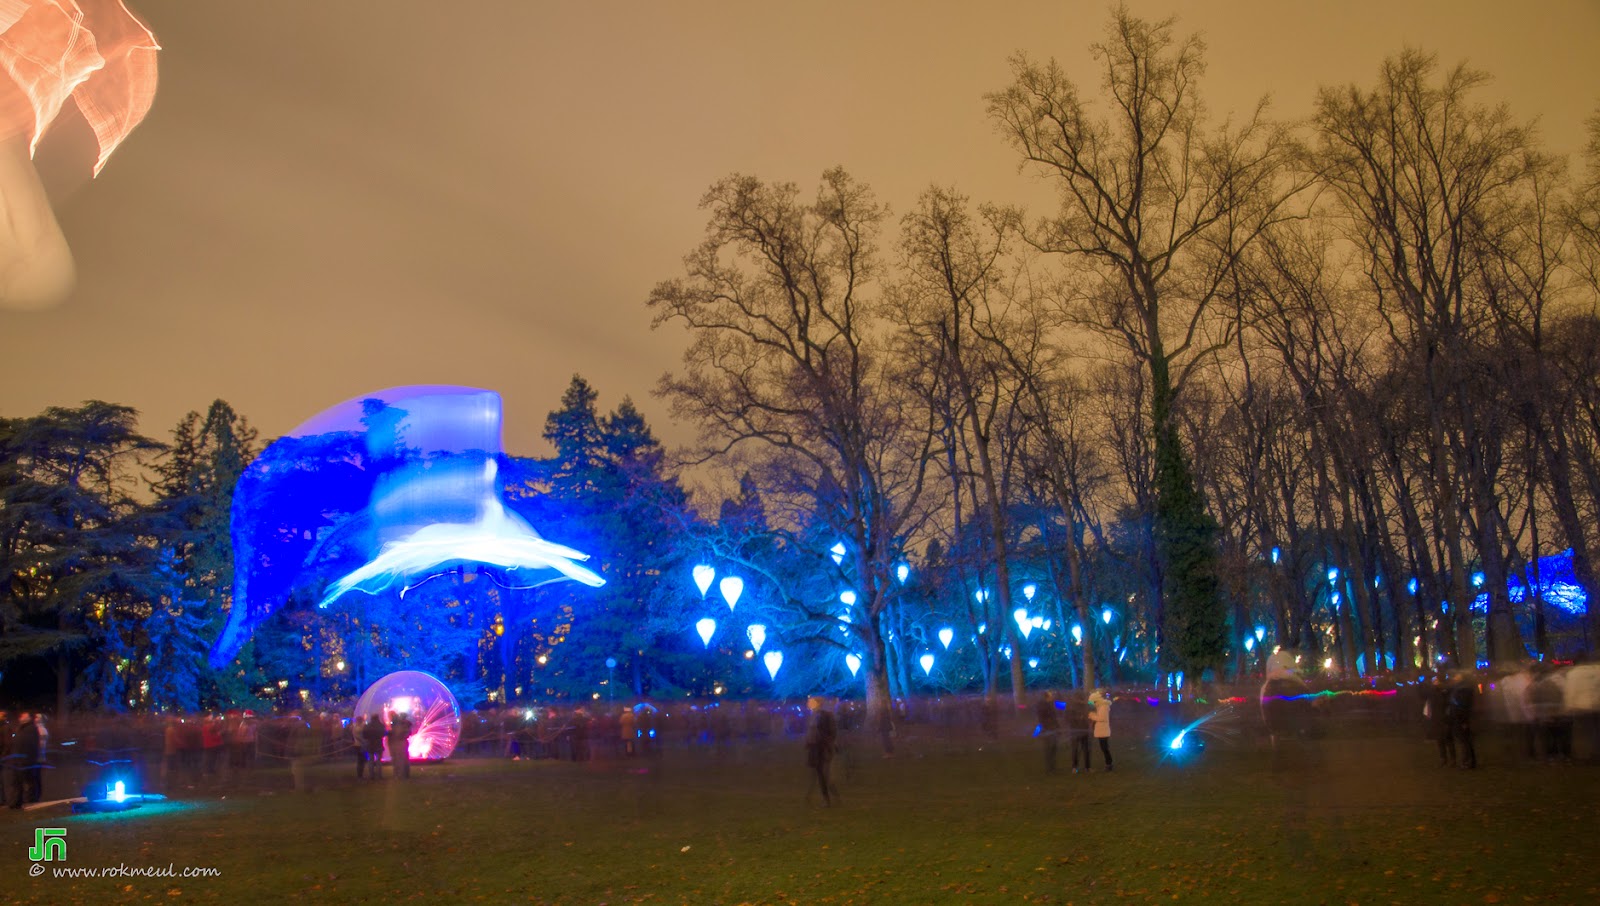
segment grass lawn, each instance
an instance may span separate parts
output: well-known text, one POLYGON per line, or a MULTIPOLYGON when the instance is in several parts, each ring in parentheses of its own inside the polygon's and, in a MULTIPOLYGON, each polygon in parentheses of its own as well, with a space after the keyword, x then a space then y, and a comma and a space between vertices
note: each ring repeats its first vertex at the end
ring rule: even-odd
POLYGON ((1021 738, 994 743, 911 736, 886 760, 857 738, 836 765, 842 802, 830 810, 807 800, 803 754, 797 742, 743 745, 721 755, 674 746, 661 759, 575 763, 468 759, 417 769, 411 781, 357 784, 345 763, 319 765, 313 793, 293 793, 285 769, 261 770, 252 783, 111 817, 3 811, 0 899, 22 903, 206 902, 653 903, 1104 903, 1108 902, 1383 903, 1600 903, 1600 767, 1510 765, 1495 740, 1482 741, 1487 766, 1475 772, 1436 769, 1427 742, 1410 739, 1331 739, 1319 743, 1296 769, 1274 771, 1266 752, 1254 743, 1215 744, 1190 764, 1163 763, 1149 743, 1116 740, 1117 772, 1045 775, 1036 741, 1021 738), (31 878, 27 850, 41 825, 67 828, 68 866, 151 865, 221 869, 219 878, 31 878))

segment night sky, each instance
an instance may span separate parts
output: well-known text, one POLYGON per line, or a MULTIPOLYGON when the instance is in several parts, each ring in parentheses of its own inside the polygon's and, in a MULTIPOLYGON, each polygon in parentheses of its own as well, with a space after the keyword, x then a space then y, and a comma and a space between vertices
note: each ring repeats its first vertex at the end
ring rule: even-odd
MULTIPOLYGON (((822 169, 841 163, 901 214, 930 182, 953 184, 974 198, 1052 208, 1050 189, 1017 172, 1015 156, 985 117, 983 94, 1008 85, 1012 52, 1057 58, 1083 88, 1099 82, 1086 47, 1102 34, 1107 6, 1081 2, 556 3, 531 0, 234 3, 211 0, 131 0, 164 45, 155 109, 94 182, 80 185, 56 207, 78 263, 79 289, 62 305, 41 313, 0 312, 0 415, 20 416, 94 397, 138 407, 145 432, 163 438, 182 413, 225 397, 269 438, 342 399, 401 383, 454 383, 496 388, 506 397, 508 451, 541 453, 540 425, 575 372, 591 380, 606 410, 630 394, 669 443, 690 440, 693 426, 673 426, 651 391, 660 373, 677 365, 685 337, 674 329, 651 332, 644 302, 653 283, 674 276, 705 225, 697 202, 710 183, 735 171, 799 183, 809 195, 822 169)), ((1518 119, 1539 118, 1549 150, 1575 154, 1583 144, 1583 120, 1600 105, 1600 1, 1538 0, 1521 9, 1500 0, 1355 0, 1311 5, 1270 0, 1140 0, 1129 7, 1146 18, 1178 13, 1180 33, 1203 32, 1211 70, 1201 87, 1214 113, 1245 109, 1268 91, 1280 117, 1306 116, 1319 84, 1374 82, 1381 59, 1410 44, 1490 72, 1481 100, 1509 102, 1518 119)))

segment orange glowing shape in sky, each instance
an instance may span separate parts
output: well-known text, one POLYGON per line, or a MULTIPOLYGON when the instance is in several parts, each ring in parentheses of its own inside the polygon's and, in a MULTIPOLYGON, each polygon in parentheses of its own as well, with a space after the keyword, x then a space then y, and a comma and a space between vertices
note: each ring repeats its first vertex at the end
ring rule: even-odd
POLYGON ((63 299, 73 284, 72 258, 32 161, 41 139, 70 99, 96 136, 98 152, 92 172, 97 176, 109 156, 147 114, 155 95, 157 44, 152 33, 118 0, 0 0, 0 307, 40 308, 63 299))

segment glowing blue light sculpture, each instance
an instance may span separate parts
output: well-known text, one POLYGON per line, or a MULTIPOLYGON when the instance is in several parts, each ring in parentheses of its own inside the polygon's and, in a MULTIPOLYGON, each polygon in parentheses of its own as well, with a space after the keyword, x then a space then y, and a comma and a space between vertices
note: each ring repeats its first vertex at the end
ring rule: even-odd
POLYGON ((938 637, 943 647, 948 650, 953 640, 953 629, 947 627, 941 628, 938 632, 938 637))
POLYGON ((1255 637, 1258 642, 1264 640, 1265 631, 1265 627, 1259 625, 1255 627, 1255 637))
POLYGON ((1253 651, 1255 640, 1252 636, 1246 636, 1244 640, 1244 646, 1247 652, 1253 651))
POLYGON ((1013 616, 1024 638, 1028 638, 1032 629, 1031 621, 1027 612, 1024 608, 1018 608, 1014 611, 1013 616))
POLYGON ((716 628, 716 623, 714 619, 708 617, 700 619, 695 625, 696 630, 703 641, 703 645, 708 648, 710 639, 714 635, 716 628))
POLYGON ((840 592, 838 597, 841 603, 848 607, 854 606, 858 600, 857 594, 852 590, 846 590, 840 592))
POLYGON ((1414 577, 1408 580, 1407 587, 1410 594, 1416 595, 1418 588, 1418 580, 1414 577))
POLYGON ((694 581, 701 594, 702 598, 706 596, 715 577, 715 569, 709 565, 701 564, 694 566, 692 572, 694 581))
POLYGON ((763 662, 769 674, 770 678, 775 680, 776 674, 779 670, 783 662, 783 655, 780 651, 772 650, 763 655, 763 662))
POLYGON ((931 670, 935 661, 934 655, 930 653, 925 653, 919 657, 919 663, 924 670, 926 676, 931 674, 931 670))
POLYGON ((1270 552, 1270 559, 1272 563, 1276 564, 1280 562, 1281 552, 1279 547, 1274 546, 1270 552))
POLYGON ((1103 622, 1108 625, 1110 624, 1114 616, 1113 611, 1109 608, 1104 608, 1102 614, 1103 622))
POLYGON ((507 588, 528 588, 566 578, 597 587, 605 580, 579 563, 585 555, 541 538, 506 498, 504 471, 511 461, 501 452, 501 397, 490 390, 444 386, 413 386, 388 389, 332 407, 269 444, 238 479, 233 498, 231 529, 235 561, 233 599, 226 625, 211 649, 210 662, 219 669, 230 663, 258 626, 295 594, 326 606, 348 593, 401 595, 429 579, 469 569, 507 588))
POLYGON ((829 550, 832 558, 836 565, 841 565, 846 553, 845 546, 842 541, 834 544, 829 550))
POLYGON ((856 676, 861 666, 862 662, 861 658, 854 653, 846 654, 845 660, 846 664, 853 678, 856 676))
POLYGON ((1334 583, 1337 581, 1339 574, 1338 568, 1334 567, 1330 567, 1327 571, 1327 579, 1330 584, 1334 583))
POLYGON ((1037 585, 1031 582, 1024 585, 1022 590, 1026 600, 1031 603, 1037 592, 1037 585))
POLYGON ((908 579, 910 572, 910 568, 908 564, 902 563, 896 567, 896 577, 899 583, 904 585, 908 579))
POLYGON ((1027 664, 1030 669, 1037 669, 1039 665, 1040 661, 1037 657, 1029 658, 1027 664))
POLYGON ((747 629, 747 636, 751 642, 755 652, 760 653, 766 639, 767 632, 765 626, 761 624, 751 624, 747 629))
POLYGON ((719 583, 719 591, 732 612, 742 593, 744 584, 742 579, 736 576, 730 576, 722 579, 719 583))
POLYGON ((1083 635, 1083 630, 1081 624, 1074 624, 1071 628, 1071 633, 1075 641, 1081 643, 1083 635))

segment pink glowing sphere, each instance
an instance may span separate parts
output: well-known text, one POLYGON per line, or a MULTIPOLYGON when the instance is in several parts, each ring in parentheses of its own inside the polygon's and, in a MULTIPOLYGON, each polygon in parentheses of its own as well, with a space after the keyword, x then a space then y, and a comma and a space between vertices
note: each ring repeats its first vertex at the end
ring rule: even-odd
MULTIPOLYGON (((372 684, 362 695, 356 705, 352 727, 358 735, 370 716, 376 714, 387 728, 391 726, 391 715, 398 713, 406 713, 413 725, 407 748, 410 760, 442 760, 452 753, 460 737, 460 719, 457 701, 447 687, 433 675, 418 671, 400 671, 385 676, 372 684)), ((384 744, 383 761, 391 760, 387 737, 384 744)))

